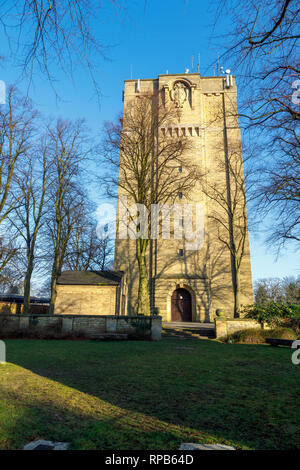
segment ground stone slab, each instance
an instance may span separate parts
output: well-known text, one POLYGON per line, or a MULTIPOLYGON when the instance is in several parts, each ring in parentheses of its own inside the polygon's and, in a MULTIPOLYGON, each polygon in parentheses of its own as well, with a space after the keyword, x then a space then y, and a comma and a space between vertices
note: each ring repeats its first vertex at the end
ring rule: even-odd
POLYGON ((221 444, 207 444, 189 443, 182 443, 179 448, 179 450, 235 450, 235 448, 233 447, 221 444))
POLYGON ((38 440, 29 443, 24 446, 23 450, 67 450, 69 445, 68 443, 60 442, 55 442, 44 440, 38 440))

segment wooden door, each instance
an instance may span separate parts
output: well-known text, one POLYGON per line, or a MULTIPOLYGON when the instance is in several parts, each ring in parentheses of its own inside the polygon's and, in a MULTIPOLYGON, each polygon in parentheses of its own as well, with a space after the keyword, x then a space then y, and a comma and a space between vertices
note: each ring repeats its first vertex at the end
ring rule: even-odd
POLYGON ((172 295, 171 302, 171 320, 181 322, 192 322, 192 310, 191 295, 186 289, 180 288, 174 291, 172 295))

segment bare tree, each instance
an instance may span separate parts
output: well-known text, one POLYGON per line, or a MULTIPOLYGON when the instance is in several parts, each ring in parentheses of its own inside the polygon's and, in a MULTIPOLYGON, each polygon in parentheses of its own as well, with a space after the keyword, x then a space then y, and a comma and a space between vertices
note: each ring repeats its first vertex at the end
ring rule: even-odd
POLYGON ((68 248, 64 263, 64 268, 72 270, 86 270, 90 269, 103 271, 107 268, 111 260, 113 249, 111 241, 108 237, 98 239, 96 231, 96 224, 92 222, 90 214, 84 212, 83 217, 79 219, 77 224, 71 235, 68 246, 68 248))
MULTIPOLYGON (((137 223, 136 254, 139 277, 137 314, 149 314, 149 290, 146 255, 151 237, 151 220, 150 213, 152 204, 164 204, 172 202, 178 197, 179 193, 186 196, 197 180, 199 171, 189 155, 191 144, 189 138, 174 132, 171 136, 167 129, 178 123, 179 117, 179 111, 174 107, 161 104, 159 94, 144 94, 138 96, 124 111, 123 118, 114 123, 108 123, 105 128, 104 151, 104 160, 110 164, 109 173, 104 179, 107 185, 109 194, 114 195, 117 188, 119 188, 119 195, 126 195, 130 202, 146 209, 145 223, 143 227, 137 223), (161 134, 165 129, 165 135, 161 134)), ((138 213, 130 218, 136 222, 138 213)))
POLYGON ((255 302, 261 304, 265 304, 271 302, 277 302, 291 304, 300 304, 300 277, 296 278, 291 276, 281 279, 277 278, 273 278, 259 279, 255 284, 255 302))
POLYGON ((209 174, 205 174, 205 181, 201 188, 210 202, 210 211, 208 217, 211 221, 217 235, 218 240, 227 248, 231 256, 232 266, 232 277, 234 297, 234 316, 239 318, 241 307, 241 266, 244 259, 247 254, 247 245, 248 229, 246 199, 245 180, 241 145, 231 140, 231 144, 225 147, 225 154, 216 151, 215 156, 215 162, 213 170, 215 176, 211 179, 209 174), (226 175, 226 184, 222 177, 219 175, 226 175))
POLYGON ((77 121, 74 123, 66 121, 58 120, 56 124, 48 127, 49 146, 49 150, 51 162, 51 178, 53 182, 50 189, 49 200, 48 204, 47 229, 52 241, 52 263, 51 286, 50 314, 54 313, 54 305, 56 297, 56 282, 61 272, 71 234, 76 224, 77 219, 81 216, 81 211, 84 204, 84 196, 78 181, 78 176, 83 172, 81 164, 83 160, 87 157, 89 150, 86 145, 85 127, 83 121, 77 121))
POLYGON ((279 248, 283 246, 289 241, 300 242, 300 143, 296 128, 288 125, 279 127, 270 146, 273 151, 272 159, 269 159, 268 164, 259 165, 260 175, 257 194, 258 206, 259 210, 265 215, 269 215, 273 221, 272 226, 269 231, 268 241, 279 248))
POLYGON ((226 12, 232 21, 232 29, 229 38, 228 47, 223 59, 231 61, 239 74, 241 95, 240 104, 240 121, 249 134, 248 138, 257 146, 257 173, 260 177, 257 187, 258 205, 264 216, 270 212, 275 223, 270 229, 269 241, 273 244, 278 241, 280 247, 290 240, 299 241, 300 237, 299 200, 299 180, 300 176, 299 151, 299 139, 297 128, 300 117, 300 101, 299 96, 300 80, 300 67, 298 50, 299 36, 300 9, 296 0, 247 0, 241 3, 234 0, 219 2, 219 18, 226 12))
POLYGON ((283 292, 282 280, 278 278, 269 278, 265 279, 261 279, 255 282, 255 302, 259 304, 265 304, 269 302, 282 302, 284 297, 283 292))
POLYGON ((22 195, 17 194, 16 187, 13 187, 13 178, 16 168, 17 163, 24 164, 22 160, 33 144, 34 122, 37 114, 30 101, 21 97, 15 88, 10 87, 8 91, 8 98, 7 105, 0 106, 0 224, 6 219, 11 212, 17 205, 22 195))
POLYGON ((286 303, 295 304, 296 304, 300 305, 300 276, 298 276, 298 279, 294 279, 296 278, 292 276, 291 277, 287 277, 283 279, 283 283, 284 299, 286 303))
POLYGON ((17 244, 12 237, 8 237, 9 230, 8 219, 12 213, 21 203, 22 195, 19 191, 14 179, 16 172, 18 166, 24 166, 26 154, 33 145, 33 137, 35 121, 37 114, 29 100, 22 98, 16 88, 10 87, 8 90, 8 95, 7 104, 0 107, 0 223, 1 227, 0 268, 0 276, 2 280, 2 284, 8 284, 19 280, 20 271, 15 269, 17 275, 13 275, 12 263, 18 261, 14 259, 19 252, 17 244))
MULTIPOLYGON (((106 48, 96 36, 92 24, 97 17, 96 25, 98 29, 103 8, 101 2, 86 0, 67 0, 63 1, 51 0, 18 0, 13 2, 9 1, 2 1, 0 7, 0 27, 2 27, 2 39, 6 38, 8 44, 13 55, 16 55, 18 65, 21 64, 24 72, 31 80, 35 72, 39 71, 48 78, 52 86, 55 78, 52 71, 53 64, 57 64, 67 75, 72 76, 74 66, 79 63, 86 66, 93 82, 97 89, 95 76, 96 66, 96 57, 104 57, 106 48)), ((124 10, 125 3, 121 0, 109 0, 108 2, 119 12, 124 10)))
POLYGON ((232 27, 229 37, 232 44, 228 43, 224 58, 230 59, 244 77, 247 88, 245 92, 249 99, 249 92, 252 99, 244 102, 249 111, 244 116, 256 123, 263 123, 271 120, 275 116, 279 114, 283 115, 288 114, 292 120, 300 119, 299 103, 293 102, 293 92, 292 83, 299 77, 300 67, 297 49, 299 37, 300 10, 296 0, 247 0, 241 3, 233 0, 219 2, 219 15, 227 13, 232 18, 232 27))
POLYGON ((19 252, 19 248, 15 241, 1 237, 0 240, 0 284, 1 288, 5 290, 8 287, 10 287, 20 280, 20 272, 18 269, 14 269, 15 267, 13 261, 15 264, 17 256, 19 252))
POLYGON ((35 263, 38 238, 41 229, 45 221, 45 202, 47 202, 48 190, 51 183, 50 176, 50 168, 51 164, 49 161, 47 140, 44 136, 39 146, 34 147, 34 157, 32 153, 24 161, 24 166, 19 171, 16 177, 16 184, 19 190, 20 196, 19 204, 12 213, 10 218, 10 222, 15 228, 19 237, 24 240, 26 253, 25 260, 24 299, 24 306, 23 313, 28 315, 30 308, 31 279, 35 263))

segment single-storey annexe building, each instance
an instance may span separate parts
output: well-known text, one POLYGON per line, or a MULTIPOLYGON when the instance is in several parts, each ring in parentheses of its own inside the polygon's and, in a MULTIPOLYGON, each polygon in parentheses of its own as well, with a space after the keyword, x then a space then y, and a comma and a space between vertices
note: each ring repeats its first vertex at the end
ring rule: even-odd
POLYGON ((102 315, 125 315, 125 293, 123 276, 123 272, 111 271, 64 271, 59 278, 57 282, 57 295, 55 303, 55 314, 102 315))

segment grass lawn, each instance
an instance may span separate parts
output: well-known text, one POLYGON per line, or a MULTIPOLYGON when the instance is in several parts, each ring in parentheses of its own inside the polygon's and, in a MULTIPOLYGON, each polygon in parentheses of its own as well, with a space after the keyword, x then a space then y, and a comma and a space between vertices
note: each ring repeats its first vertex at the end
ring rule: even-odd
POLYGON ((131 341, 127 342, 68 341, 56 340, 6 340, 8 364, 0 365, 0 449, 20 449, 26 443, 37 438, 71 442, 71 449, 176 449, 181 442, 220 442, 244 449, 300 449, 299 414, 300 366, 292 365, 290 348, 274 348, 263 345, 234 345, 205 340, 181 340, 166 339, 160 342, 131 341))

